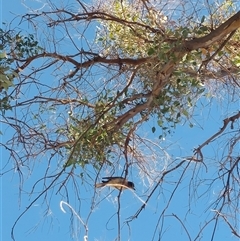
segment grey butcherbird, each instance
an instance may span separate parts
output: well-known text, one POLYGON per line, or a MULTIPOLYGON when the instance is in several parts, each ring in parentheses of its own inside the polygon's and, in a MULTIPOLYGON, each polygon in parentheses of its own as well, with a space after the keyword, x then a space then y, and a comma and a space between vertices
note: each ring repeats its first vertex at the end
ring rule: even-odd
POLYGON ((135 190, 134 183, 122 177, 103 177, 102 183, 98 183, 94 186, 97 188, 104 187, 104 186, 108 186, 113 187, 119 190, 130 189, 131 189, 135 190), (105 179, 107 180, 104 180, 105 179))

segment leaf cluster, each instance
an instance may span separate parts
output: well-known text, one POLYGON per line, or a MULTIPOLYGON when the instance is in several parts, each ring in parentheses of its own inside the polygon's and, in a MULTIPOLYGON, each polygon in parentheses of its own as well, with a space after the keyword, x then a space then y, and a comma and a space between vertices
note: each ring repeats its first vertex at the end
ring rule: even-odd
MULTIPOLYGON (((166 63, 171 60, 175 61, 175 51, 181 43, 187 39, 197 35, 202 37, 209 29, 204 26, 188 26, 184 27, 169 23, 162 12, 155 10, 150 10, 143 14, 135 7, 127 1, 118 2, 114 1, 111 13, 113 20, 101 21, 101 30, 98 34, 98 40, 106 50, 106 56, 111 56, 111 52, 115 51, 120 56, 135 58, 149 57, 151 59, 139 68, 137 75, 138 81, 141 88, 136 91, 139 93, 147 93, 151 92, 155 83, 159 81, 158 74, 166 63)), ((204 91, 199 80, 188 75, 185 71, 186 68, 195 69, 201 62, 202 55, 200 51, 191 54, 187 54, 179 64, 177 69, 172 76, 170 81, 163 88, 160 96, 158 96, 154 102, 154 113, 157 114, 159 126, 163 127, 164 123, 173 127, 181 121, 182 117, 189 118, 191 114, 191 108, 204 91)), ((202 19, 202 23, 205 19, 205 18, 202 19)))
POLYGON ((33 34, 29 34, 26 36, 20 34, 22 33, 16 33, 13 30, 5 31, 2 29, 0 29, 0 91, 3 97, 1 97, 0 102, 0 109, 3 110, 11 109, 10 103, 11 97, 7 94, 7 90, 14 85, 14 79, 18 78, 21 70, 16 67, 14 63, 20 59, 27 59, 33 56, 38 54, 42 49, 38 44, 38 43, 35 39, 33 34))
POLYGON ((65 166, 76 165, 80 165, 81 167, 85 167, 85 165, 90 164, 94 166, 94 168, 99 169, 105 162, 107 165, 111 165, 110 159, 114 157, 114 145, 116 148, 124 143, 124 139, 123 128, 116 131, 114 127, 114 123, 115 109, 114 107, 112 111, 106 112, 106 102, 104 102, 102 98, 96 105, 93 113, 91 117, 84 118, 71 116, 70 119, 68 139, 71 140, 71 144, 67 148, 69 154, 69 158, 65 166))

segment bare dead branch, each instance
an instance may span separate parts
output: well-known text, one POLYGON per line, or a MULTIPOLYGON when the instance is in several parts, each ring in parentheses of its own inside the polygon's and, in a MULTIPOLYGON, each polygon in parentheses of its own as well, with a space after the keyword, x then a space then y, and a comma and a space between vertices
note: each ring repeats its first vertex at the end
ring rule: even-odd
POLYGON ((212 210, 213 212, 217 212, 215 213, 224 219, 224 220, 228 225, 232 232, 236 237, 240 238, 240 235, 236 230, 227 219, 224 214, 221 213, 217 210, 212 210))
POLYGON ((240 118, 240 112, 238 112, 238 113, 230 117, 223 120, 223 125, 217 133, 216 133, 208 139, 197 148, 195 149, 194 154, 194 155, 199 154, 201 158, 202 161, 203 159, 203 157, 201 149, 205 146, 209 144, 211 142, 217 137, 225 130, 229 123, 231 123, 231 129, 233 129, 233 124, 236 120, 240 118))

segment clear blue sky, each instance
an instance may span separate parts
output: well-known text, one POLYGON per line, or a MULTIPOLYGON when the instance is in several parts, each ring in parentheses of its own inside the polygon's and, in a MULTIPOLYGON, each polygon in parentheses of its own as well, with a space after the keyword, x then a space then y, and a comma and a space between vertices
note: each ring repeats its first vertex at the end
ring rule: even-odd
MULTIPOLYGON (((61 241, 72 240, 83 240, 84 228, 76 217, 72 217, 69 208, 64 206, 67 213, 63 213, 60 208, 60 201, 67 201, 66 197, 61 196, 61 193, 57 193, 58 187, 48 194, 49 206, 44 203, 42 198, 32 205, 29 211, 24 214, 15 227, 15 237, 17 241, 45 241, 56 240, 61 241)), ((76 200, 71 205, 84 222, 90 214, 88 225, 89 233, 89 241, 112 241, 117 235, 117 204, 116 199, 119 192, 106 188, 96 193, 94 209, 91 210, 94 191, 91 183, 82 183, 79 177, 79 190, 74 189, 72 181, 68 183, 67 188, 70 195, 69 200, 76 200), (74 197, 78 191, 79 201, 74 197)), ((43 176, 46 167, 47 157, 43 157, 41 163, 35 162, 34 175, 28 175, 28 170, 23 168, 24 183, 23 189, 19 190, 20 179, 17 171, 11 171, 13 166, 5 149, 1 149, 2 169, 10 171, 4 174, 1 178, 1 222, 0 239, 4 241, 11 240, 11 228, 18 217, 31 203, 41 191, 42 184, 38 186, 33 194, 29 195, 32 185, 43 176)), ((170 146, 169 153, 174 157, 190 156, 194 147, 196 147, 221 128, 223 118, 233 114, 240 108, 240 102, 225 106, 225 100, 211 102, 211 111, 205 107, 207 103, 203 102, 195 114, 194 124, 201 123, 196 127, 190 129, 188 125, 178 127, 174 134, 168 137, 163 145, 170 146)), ((157 190, 150 201, 137 219, 130 223, 130 229, 126 224, 122 231, 122 240, 126 240, 141 241, 151 240, 159 216, 165 207, 172 188, 170 184, 167 184, 157 190)), ((186 175, 177 191, 169 209, 166 213, 165 222, 166 233, 161 240, 175 240, 182 241, 189 240, 185 232, 177 220, 170 217, 173 213, 179 215, 183 220, 189 204, 188 185, 191 175, 186 175)), ((141 178, 135 174, 131 175, 136 187, 136 194, 126 190, 121 197, 121 220, 134 215, 142 204, 140 198, 145 201, 146 197, 145 192, 148 188, 142 184, 141 178)), ((191 204, 194 208, 194 213, 187 218, 185 225, 189 227, 192 238, 197 234, 199 221, 201 218, 203 224, 210 212, 209 205, 213 197, 214 193, 218 191, 218 185, 209 188, 209 193, 206 198, 199 201, 195 201, 191 204)), ((9 21, 15 16, 9 12, 20 15, 26 11, 21 2, 37 7, 43 5, 35 1, 11 1, 1 0, 2 21, 9 21)), ((219 225, 215 240, 237 240, 231 233, 226 225, 219 225)), ((160 133, 158 129, 155 136, 150 133, 154 122, 151 119, 143 128, 142 132, 156 138, 160 133)), ((216 157, 217 146, 209 145, 204 151, 204 155, 212 158, 216 157)), ((203 172, 204 168, 197 167, 196 170, 201 170, 199 176, 211 177, 215 171, 213 167, 209 167, 207 174, 203 172)), ((2 125, 1 130, 4 134, 1 141, 12 135, 11 130, 2 125)), ((201 241, 209 241, 213 225, 210 225, 201 241)), ((178 181, 178 177, 176 172, 170 181, 168 177, 167 183, 178 181)), ((156 236, 154 240, 159 240, 156 236)))

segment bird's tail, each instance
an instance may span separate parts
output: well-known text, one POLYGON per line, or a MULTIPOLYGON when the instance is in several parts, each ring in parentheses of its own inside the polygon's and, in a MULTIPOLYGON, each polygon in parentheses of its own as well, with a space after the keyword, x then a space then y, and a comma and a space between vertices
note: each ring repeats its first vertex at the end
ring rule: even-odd
POLYGON ((107 184, 103 183, 98 183, 96 184, 95 185, 96 189, 97 188, 103 187, 107 184))

